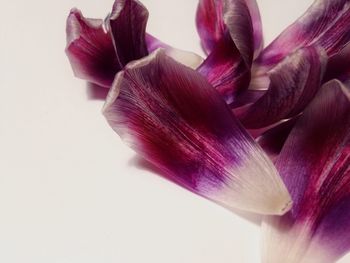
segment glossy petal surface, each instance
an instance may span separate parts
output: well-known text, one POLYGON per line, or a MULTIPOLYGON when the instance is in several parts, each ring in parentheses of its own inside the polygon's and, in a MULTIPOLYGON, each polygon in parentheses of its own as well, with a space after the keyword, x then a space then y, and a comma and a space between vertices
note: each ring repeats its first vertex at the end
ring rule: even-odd
POLYGON ((264 224, 264 239, 263 262, 270 263, 284 262, 289 263, 325 263, 334 262, 350 249, 350 112, 349 89, 336 79, 324 85, 314 100, 308 107, 298 121, 287 140, 277 161, 276 165, 292 196, 294 204, 292 210, 283 217, 267 217, 264 224))
POLYGON ((176 62, 161 51, 157 51, 148 57, 128 65, 124 72, 119 73, 108 96, 104 109, 104 115, 113 129, 139 154, 162 170, 165 177, 194 192, 227 207, 233 207, 265 214, 282 214, 288 210, 290 205, 289 195, 284 186, 274 167, 262 150, 242 128, 216 90, 197 72, 176 62))
POLYGON ((97 19, 92 19, 84 18, 80 11, 76 9, 72 9, 68 17, 66 30, 67 34, 67 42, 66 53, 70 61, 73 70, 76 77, 84 79, 88 81, 104 87, 110 87, 113 81, 116 72, 120 70, 121 66, 117 59, 111 37, 106 31, 104 27, 103 20, 97 19))

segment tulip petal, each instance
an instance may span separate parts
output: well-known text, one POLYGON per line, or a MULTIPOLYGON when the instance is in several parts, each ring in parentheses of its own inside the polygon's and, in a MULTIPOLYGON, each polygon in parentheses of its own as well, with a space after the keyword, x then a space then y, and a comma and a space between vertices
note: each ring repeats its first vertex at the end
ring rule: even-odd
POLYGON ((109 18, 109 25, 113 37, 113 41, 116 51, 118 60, 120 64, 125 66, 128 62, 139 59, 148 55, 147 45, 146 44, 146 28, 148 17, 148 11, 138 0, 116 0, 113 6, 112 12, 109 18))
POLYGON ((262 27, 260 15, 256 0, 200 0, 198 6, 196 20, 198 32, 201 38, 201 42, 204 50, 208 54, 214 50, 216 46, 225 36, 227 29, 228 29, 234 42, 247 64, 250 64, 255 50, 255 56, 259 53, 263 45, 262 27))
POLYGON ((214 50, 198 68, 198 72, 205 76, 211 85, 216 88, 228 104, 232 103, 235 99, 238 92, 248 88, 250 79, 250 70, 243 59, 239 51, 229 36, 223 40, 218 42, 214 50))
POLYGON ((225 33, 226 27, 223 20, 223 10, 224 0, 199 0, 197 11, 196 18, 197 29, 201 39, 201 43, 204 51, 208 54, 212 51, 220 40, 221 40, 225 33))
POLYGON ((294 204, 292 210, 283 217, 266 217, 263 227, 264 235, 263 262, 270 263, 309 263, 313 262, 322 263, 334 262, 350 249, 350 89, 337 80, 332 80, 323 86, 313 101, 307 108, 297 122, 286 142, 276 163, 278 169, 292 196, 294 204))
POLYGON ((346 46, 350 39, 350 30, 349 26, 350 20, 350 0, 316 0, 311 7, 307 10, 305 14, 298 19, 295 23, 290 26, 267 47, 262 52, 257 61, 258 64, 268 67, 272 66, 284 59, 284 57, 293 52, 299 48, 311 45, 317 45, 325 49, 328 56, 332 56, 336 54, 346 46))
POLYGON ((164 43, 153 36, 149 34, 146 34, 146 41, 149 54, 150 53, 151 53, 159 48, 161 48, 165 51, 167 55, 171 57, 177 61, 185 65, 194 69, 198 68, 203 62, 203 58, 196 54, 195 53, 182 50, 174 48, 164 43))
POLYGON ((335 55, 330 58, 328 63, 327 68, 323 82, 324 81, 325 82, 329 81, 333 79, 337 79, 341 81, 348 81, 350 78, 350 42, 346 47, 337 54, 335 55))
POLYGON ((198 194, 214 201, 226 207, 232 207, 265 214, 283 214, 289 209, 290 205, 289 195, 284 186, 274 167, 262 150, 245 131, 234 117, 230 110, 212 86, 196 71, 176 62, 162 51, 158 50, 147 57, 138 61, 128 64, 124 72, 118 74, 110 91, 103 111, 106 118, 113 129, 138 153, 163 171, 165 177, 198 194))
POLYGON ((80 11, 76 9, 72 9, 68 17, 66 30, 67 36, 67 42, 66 53, 70 61, 73 70, 76 77, 84 79, 88 81, 104 87, 110 87, 113 81, 116 72, 120 70, 121 66, 118 61, 116 56, 111 37, 105 30, 103 20, 97 19, 92 19, 84 18, 80 11))
POLYGON ((244 111, 239 113, 238 117, 245 127, 251 129, 256 129, 268 126, 288 118, 295 116, 301 112, 313 98, 319 88, 325 69, 327 59, 323 52, 312 47, 299 50, 291 56, 286 59, 269 72, 270 82, 269 88, 266 93, 244 111))
POLYGON ((283 122, 276 126, 266 131, 257 138, 256 140, 259 144, 269 156, 271 160, 275 161, 278 156, 280 153, 283 147, 285 142, 294 126, 298 118, 293 118, 283 122))

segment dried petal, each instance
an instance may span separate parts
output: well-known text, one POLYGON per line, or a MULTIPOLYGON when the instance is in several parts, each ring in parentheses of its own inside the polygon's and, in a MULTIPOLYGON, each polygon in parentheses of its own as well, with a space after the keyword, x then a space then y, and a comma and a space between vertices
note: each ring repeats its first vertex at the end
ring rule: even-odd
POLYGON ((278 169, 292 196, 294 204, 292 210, 283 217, 267 217, 264 224, 264 237, 263 262, 270 263, 309 263, 313 262, 322 263, 334 262, 350 249, 350 103, 349 88, 344 86, 341 82, 334 80, 324 85, 316 97, 297 122, 286 142, 276 163, 278 169))
POLYGON ((108 96, 103 112, 111 127, 139 154, 162 170, 165 177, 194 192, 227 207, 232 207, 265 214, 283 214, 289 209, 290 203, 289 195, 269 159, 240 125, 219 95, 199 73, 176 62, 161 51, 157 51, 150 56, 130 64, 126 68, 124 72, 119 73, 108 96))

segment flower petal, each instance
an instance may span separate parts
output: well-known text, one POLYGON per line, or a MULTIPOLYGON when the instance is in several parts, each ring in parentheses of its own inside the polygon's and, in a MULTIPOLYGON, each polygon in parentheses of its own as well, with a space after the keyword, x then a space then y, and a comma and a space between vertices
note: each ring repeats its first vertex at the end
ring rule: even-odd
POLYGON ((148 17, 148 11, 138 0, 116 0, 113 6, 112 12, 109 18, 109 26, 113 37, 113 41, 116 51, 119 63, 124 66, 131 61, 136 60, 148 55, 147 45, 146 44, 146 28, 148 17))
POLYGON ((88 81, 104 87, 109 87, 112 83, 116 72, 120 70, 121 66, 118 61, 116 56, 111 37, 106 31, 104 27, 103 20, 97 19, 92 19, 84 18, 80 11, 76 9, 72 9, 68 17, 66 30, 67 36, 67 42, 66 53, 70 61, 73 70, 76 77, 84 79, 88 81))
POLYGON ((320 86, 327 60, 323 52, 312 47, 299 50, 291 56, 286 58, 285 60, 269 72, 270 82, 269 88, 264 95, 244 111, 239 113, 238 117, 245 127, 251 129, 256 129, 268 126, 284 119, 290 118, 300 113, 313 98, 320 86))
POLYGON ((248 65, 250 64, 255 50, 255 56, 259 53, 263 45, 262 27, 260 15, 256 0, 200 0, 198 6, 196 19, 198 32, 201 38, 202 45, 207 54, 213 51, 215 47, 222 39, 225 35, 228 28, 230 32, 232 39, 248 65))
POLYGON ((108 96, 103 112, 111 127, 143 157, 161 169, 167 178, 192 191, 216 202, 226 207, 232 207, 265 214, 284 214, 289 208, 290 202, 289 195, 269 159, 235 119, 230 110, 218 94, 201 75, 195 71, 176 62, 159 50, 147 57, 128 65, 124 72, 119 73, 108 96))
POLYGON ((334 262, 345 253, 350 250, 350 97, 349 88, 336 80, 332 80, 323 86, 314 100, 307 108, 297 122, 286 142, 276 163, 278 169, 292 196, 294 204, 292 210, 286 215, 282 217, 267 217, 264 224, 264 236, 265 246, 263 250, 263 262, 270 263, 280 262, 291 263, 309 263, 313 262, 322 263, 334 262))
POLYGON ((197 29, 201 39, 201 43, 204 51, 208 54, 212 51, 220 40, 221 40, 225 33, 226 27, 223 20, 223 10, 224 0, 199 0, 197 11, 196 18, 197 29))
POLYGON ((205 76, 211 85, 216 88, 228 104, 232 103, 235 99, 238 92, 248 88, 250 79, 250 69, 245 62, 239 51, 231 39, 228 36, 218 43, 213 51, 201 65, 198 69, 198 72, 205 76))
POLYGON ((284 57, 299 48, 311 45, 318 45, 325 49, 328 56, 333 56, 343 48, 350 41, 350 30, 349 26, 350 20, 350 0, 316 0, 303 16, 290 26, 262 52, 256 63, 265 66, 269 68, 284 59, 284 57))
POLYGON ((283 122, 276 126, 266 131, 256 139, 256 140, 259 144, 269 156, 271 160, 275 161, 278 156, 280 153, 283 147, 285 142, 294 126, 298 118, 296 117, 283 122))
POLYGON ((185 65, 194 69, 198 68, 203 62, 203 58, 196 54, 195 53, 182 50, 174 48, 164 43, 153 36, 149 34, 146 34, 146 38, 147 46, 149 53, 151 53, 159 48, 163 48, 167 55, 171 57, 177 61, 185 65))

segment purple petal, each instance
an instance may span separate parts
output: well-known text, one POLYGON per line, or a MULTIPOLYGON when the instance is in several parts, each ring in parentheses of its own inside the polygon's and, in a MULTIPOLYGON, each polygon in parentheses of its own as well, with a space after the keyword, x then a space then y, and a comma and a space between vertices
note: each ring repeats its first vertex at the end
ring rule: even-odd
POLYGON ((118 62, 111 37, 104 29, 103 20, 84 18, 80 11, 76 9, 72 9, 68 17, 66 30, 67 36, 67 42, 66 53, 70 61, 73 70, 76 77, 84 79, 88 81, 104 87, 110 87, 113 81, 116 72, 120 70, 121 66, 118 62))
POLYGON ((198 6, 196 19, 198 32, 201 38, 202 45, 207 54, 213 51, 218 43, 224 38, 227 31, 228 30, 234 42, 247 64, 251 64, 254 52, 255 50, 255 56, 259 53, 263 45, 262 26, 259 10, 255 0, 200 0, 198 6))
POLYGON ((348 44, 344 49, 335 55, 330 58, 328 63, 327 68, 324 79, 325 83, 326 82, 335 78, 340 80, 342 81, 346 81, 350 79, 350 44, 348 44))
POLYGON ((333 80, 324 85, 313 101, 307 108, 296 124, 287 140, 277 161, 276 165, 292 196, 294 204, 292 210, 286 215, 282 217, 268 217, 264 225, 265 241, 264 258, 263 262, 273 263, 278 262, 310 262, 325 263, 334 262, 350 249, 350 90, 337 80, 333 80))
POLYGON ((109 24, 119 63, 124 66, 131 61, 136 60, 148 55, 148 52, 145 37, 146 39, 146 26, 148 18, 148 11, 138 0, 116 0, 113 6, 112 12, 109 18, 109 24))
POLYGON ((276 126, 268 130, 261 135, 256 140, 259 144, 269 156, 271 160, 275 161, 281 151, 283 147, 285 142, 294 126, 298 118, 294 118, 283 122, 276 126))
POLYGON ((269 88, 264 95, 251 105, 244 111, 239 113, 238 117, 245 127, 251 129, 256 129, 268 126, 288 118, 295 116, 301 112, 313 98, 319 88, 326 65, 326 59, 324 54, 317 49, 310 47, 298 51, 286 59, 271 71, 269 72, 270 82, 269 88))
POLYGON ((350 27, 348 26, 350 22, 350 0, 316 0, 303 16, 290 26, 262 52, 257 61, 258 65, 263 65, 269 68, 284 59, 284 57, 293 52, 299 48, 311 45, 318 45, 324 49, 329 57, 334 55, 344 48, 350 39, 350 27))
POLYGON ((197 29, 201 39, 201 43, 204 51, 208 54, 213 50, 217 44, 221 40, 225 33, 226 27, 223 20, 223 4, 224 4, 223 0, 199 0, 197 11, 196 18, 197 29))
POLYGON ((185 65, 194 69, 198 68, 203 62, 203 58, 196 54, 195 53, 182 50, 174 48, 164 43, 153 36, 149 34, 146 34, 146 38, 147 46, 149 53, 151 53, 159 48, 163 49, 167 55, 171 57, 177 61, 185 65))
POLYGON ((119 73, 108 96, 104 109, 104 114, 110 125, 136 152, 162 170, 165 177, 194 192, 227 207, 233 207, 266 214, 282 214, 289 209, 289 195, 281 181, 272 164, 262 150, 245 131, 234 117, 228 107, 215 90, 203 77, 194 70, 177 63, 162 51, 157 51, 148 57, 128 65, 124 72, 119 73))
POLYGON ((198 72, 205 76, 211 85, 216 88, 219 93, 220 93, 227 103, 232 103, 235 99, 238 92, 248 88, 250 79, 250 69, 245 62, 239 51, 233 42, 228 36, 225 39, 218 43, 213 51, 198 69, 198 72))

